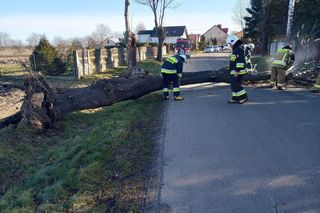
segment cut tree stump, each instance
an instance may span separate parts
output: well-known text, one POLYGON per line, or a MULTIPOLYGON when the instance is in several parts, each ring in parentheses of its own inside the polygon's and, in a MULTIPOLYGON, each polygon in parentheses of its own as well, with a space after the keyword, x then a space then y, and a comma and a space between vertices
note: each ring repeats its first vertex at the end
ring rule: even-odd
MULTIPOLYGON (((87 87, 83 88, 70 88, 66 89, 56 88, 50 88, 41 75, 33 75, 25 79, 25 90, 26 94, 19 119, 24 118, 34 127, 40 129, 48 129, 56 127, 57 121, 67 114, 76 111, 95 108, 112 105, 114 103, 130 99, 135 99, 152 92, 157 91, 162 89, 162 81, 160 76, 155 76, 125 77, 109 80, 105 79, 99 80, 87 87)), ((225 68, 220 70, 212 71, 213 70, 184 73, 181 81, 181 85, 193 84, 209 82, 229 82, 228 72, 225 68)), ((248 75, 244 77, 244 81, 255 81, 268 80, 271 76, 268 74, 252 76, 248 75)), ((10 119, 10 117, 5 120, 7 126, 10 119)), ((17 123, 17 119, 14 119, 15 123, 17 123)))

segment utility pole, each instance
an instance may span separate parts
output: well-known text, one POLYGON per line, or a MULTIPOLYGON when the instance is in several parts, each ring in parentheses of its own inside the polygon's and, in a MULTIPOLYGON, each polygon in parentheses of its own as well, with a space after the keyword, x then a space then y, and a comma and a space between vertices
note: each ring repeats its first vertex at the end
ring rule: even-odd
POLYGON ((288 10, 288 17, 287 24, 286 39, 289 40, 291 35, 291 29, 293 20, 294 10, 295 0, 291 0, 289 1, 288 10))

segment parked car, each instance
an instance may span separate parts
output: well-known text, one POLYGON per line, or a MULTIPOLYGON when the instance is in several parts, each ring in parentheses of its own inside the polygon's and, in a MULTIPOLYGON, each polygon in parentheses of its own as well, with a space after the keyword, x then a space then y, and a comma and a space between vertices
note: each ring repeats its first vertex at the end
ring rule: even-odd
POLYGON ((204 53, 208 53, 217 52, 221 51, 221 48, 217 45, 212 45, 205 47, 204 52, 204 53))
POLYGON ((221 47, 221 51, 226 51, 231 50, 231 48, 227 43, 226 45, 222 45, 221 47))

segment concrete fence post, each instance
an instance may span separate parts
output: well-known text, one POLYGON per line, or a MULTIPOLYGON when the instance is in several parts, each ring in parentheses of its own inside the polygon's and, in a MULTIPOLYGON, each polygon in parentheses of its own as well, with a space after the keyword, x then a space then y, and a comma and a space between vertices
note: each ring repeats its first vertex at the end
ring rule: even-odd
POLYGON ((78 51, 76 50, 73 51, 74 63, 74 71, 75 77, 79 80, 83 75, 83 71, 79 60, 78 51))
POLYGON ((91 65, 90 50, 87 50, 87 75, 91 75, 92 73, 91 65))
POLYGON ((107 52, 107 68, 113 68, 113 61, 112 52, 111 48, 106 48, 107 52))
POLYGON ((81 53, 82 59, 82 75, 85 76, 86 74, 86 70, 85 55, 85 49, 83 48, 81 53))
POLYGON ((102 51, 99 47, 99 49, 95 49, 94 55, 95 57, 94 61, 95 61, 96 72, 99 73, 100 73, 104 70, 102 70, 103 68, 103 60, 102 51))
POLYGON ((127 65, 126 56, 126 52, 125 50, 127 49, 120 47, 122 48, 118 48, 119 62, 120 65, 123 66, 127 65))
POLYGON ((113 64, 113 68, 115 68, 119 66, 119 55, 118 50, 117 48, 113 48, 111 49, 112 53, 112 57, 113 61, 112 60, 113 64))

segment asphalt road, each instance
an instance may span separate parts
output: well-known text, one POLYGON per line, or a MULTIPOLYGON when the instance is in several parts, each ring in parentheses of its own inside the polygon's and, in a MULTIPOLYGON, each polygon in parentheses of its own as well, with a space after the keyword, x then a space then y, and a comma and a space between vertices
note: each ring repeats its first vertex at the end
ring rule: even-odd
POLYGON ((242 105, 225 103, 230 95, 229 85, 208 83, 183 87, 182 93, 186 100, 179 102, 168 100, 167 118, 164 125, 165 131, 163 138, 164 142, 161 195, 162 212, 201 213, 292 213, 300 212, 309 213, 320 213, 320 95, 301 89, 290 89, 286 91, 276 91, 265 88, 246 88, 249 95, 249 102, 242 105))

